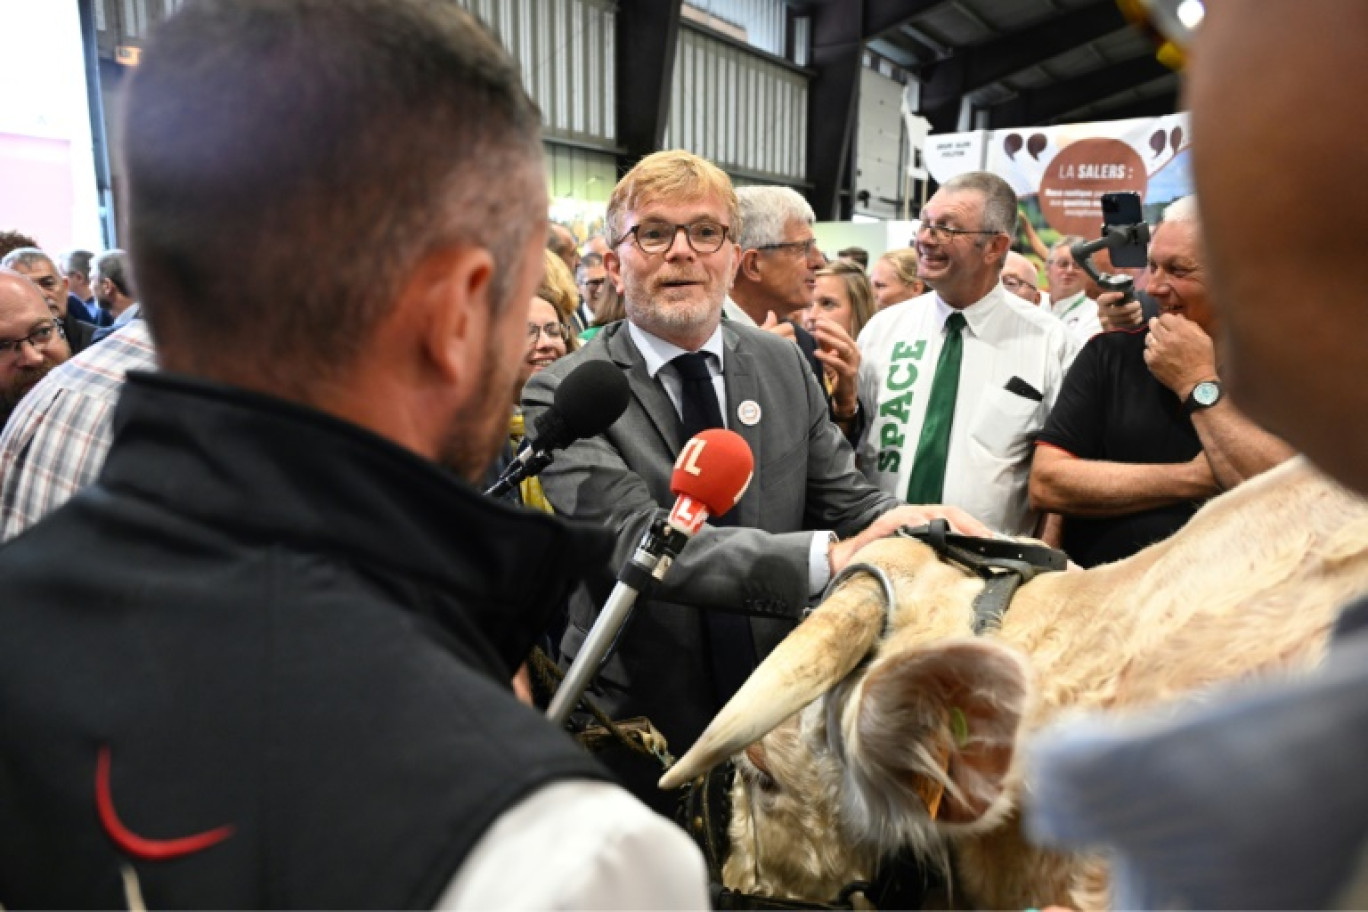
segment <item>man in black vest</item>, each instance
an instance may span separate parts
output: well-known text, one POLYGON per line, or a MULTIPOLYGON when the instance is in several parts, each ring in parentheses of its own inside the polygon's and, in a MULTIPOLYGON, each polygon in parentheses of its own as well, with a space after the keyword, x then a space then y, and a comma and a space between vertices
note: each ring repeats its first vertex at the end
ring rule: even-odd
POLYGON ((511 511, 470 487, 506 435, 507 409, 546 239, 546 199, 537 114, 500 44, 457 6, 421 0, 207 0, 187 5, 156 32, 128 88, 122 155, 130 256, 163 371, 129 376, 101 480, 0 550, 4 635, 0 640, 0 903, 7 907, 401 908, 406 907, 701 907, 707 900, 702 860, 685 835, 632 799, 566 737, 513 698, 508 681, 577 574, 602 564, 611 542, 546 516, 511 511), (79 575, 65 567, 72 548, 87 556, 79 575))

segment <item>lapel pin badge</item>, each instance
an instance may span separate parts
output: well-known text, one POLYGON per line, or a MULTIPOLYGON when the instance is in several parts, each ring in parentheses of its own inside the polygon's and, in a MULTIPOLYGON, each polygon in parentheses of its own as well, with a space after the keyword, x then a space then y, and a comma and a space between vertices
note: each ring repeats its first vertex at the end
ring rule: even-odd
POLYGON ((739 404, 737 411, 737 416, 741 423, 747 426, 754 426, 760 421, 762 413, 761 406, 755 400, 746 400, 739 404))

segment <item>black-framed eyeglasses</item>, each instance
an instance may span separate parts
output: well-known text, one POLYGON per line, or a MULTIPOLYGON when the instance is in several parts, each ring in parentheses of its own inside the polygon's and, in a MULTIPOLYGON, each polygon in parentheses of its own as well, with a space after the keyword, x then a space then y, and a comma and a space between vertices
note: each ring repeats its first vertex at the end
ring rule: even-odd
POLYGON ((939 243, 943 243, 956 237, 964 235, 997 235, 1003 233, 998 231, 958 229, 947 225, 929 223, 923 220, 919 225, 915 236, 920 238, 923 233, 928 233, 933 240, 939 243))
POLYGON ((709 219, 703 219, 687 224, 676 224, 660 219, 645 219, 631 228, 614 242, 612 246, 617 247, 630 236, 643 253, 656 254, 666 252, 673 244, 675 238, 680 231, 684 232, 689 245, 696 253, 703 254, 713 253, 721 249, 727 238, 730 227, 709 219))
POLYGON ((568 328, 562 323, 553 321, 545 324, 527 323, 527 336, 528 340, 535 342, 539 334, 545 334, 549 339, 562 340, 568 336, 568 328))
POLYGON ((1009 290, 1016 290, 1022 287, 1026 287, 1034 291, 1038 291, 1038 286, 1016 276, 1012 275, 1003 275, 1001 278, 1002 284, 1009 290))
POLYGON ((808 258, 817 247, 818 241, 815 237, 800 241, 779 242, 770 244, 759 245, 754 249, 761 250, 783 250, 796 252, 804 259, 808 258))
POLYGON ((56 338, 64 338, 64 334, 59 324, 52 321, 41 325, 24 337, 12 340, 0 340, 0 356, 9 359, 16 359, 22 350, 22 346, 27 343, 37 350, 42 351, 56 338))

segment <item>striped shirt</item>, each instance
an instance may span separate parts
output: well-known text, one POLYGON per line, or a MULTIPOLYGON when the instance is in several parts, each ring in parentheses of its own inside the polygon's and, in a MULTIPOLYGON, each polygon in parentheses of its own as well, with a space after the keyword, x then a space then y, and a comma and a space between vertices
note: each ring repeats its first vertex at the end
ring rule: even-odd
POLYGON ((56 368, 26 395, 13 412, 0 437, 0 543, 13 538, 95 480, 103 464, 111 439, 111 418, 128 370, 155 370, 155 353, 145 320, 135 319, 117 332, 56 368))

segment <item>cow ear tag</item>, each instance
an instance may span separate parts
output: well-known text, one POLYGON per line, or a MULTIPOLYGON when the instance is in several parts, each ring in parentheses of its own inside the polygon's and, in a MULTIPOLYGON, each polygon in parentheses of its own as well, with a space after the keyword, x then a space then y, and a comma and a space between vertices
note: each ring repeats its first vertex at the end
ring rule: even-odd
POLYGON ((969 730, 967 718, 962 710, 957 707, 953 707, 950 712, 950 726, 957 748, 963 748, 969 740, 969 730))

